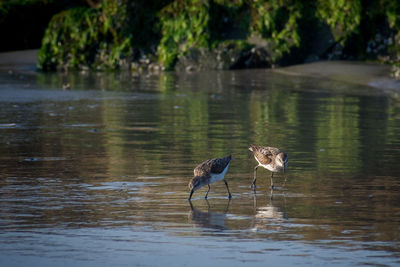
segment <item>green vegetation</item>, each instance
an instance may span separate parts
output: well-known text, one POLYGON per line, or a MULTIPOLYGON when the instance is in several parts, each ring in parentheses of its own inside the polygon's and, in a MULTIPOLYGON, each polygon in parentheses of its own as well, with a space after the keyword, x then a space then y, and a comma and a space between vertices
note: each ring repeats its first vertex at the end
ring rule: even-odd
POLYGON ((42 47, 39 53, 39 63, 42 68, 46 70, 60 67, 67 68, 81 68, 87 65, 97 68, 114 68, 123 64, 124 59, 131 54, 131 35, 122 35, 123 27, 127 24, 121 23, 121 17, 116 16, 117 4, 112 1, 103 2, 99 9, 95 9, 80 7, 65 11, 53 17, 43 39, 42 47))
POLYGON ((386 14, 390 28, 393 29, 393 36, 389 44, 388 49, 388 56, 383 60, 393 65, 393 77, 400 79, 400 4, 394 1, 386 0, 384 3, 386 7, 386 14))
POLYGON ((342 44, 350 35, 357 32, 360 24, 361 18, 361 12, 362 8, 360 0, 347 0, 349 1, 341 0, 337 1, 331 0, 318 0, 317 9, 317 17, 318 17, 329 25, 332 31, 332 33, 336 41, 342 44))
POLYGON ((209 47, 210 37, 209 26, 210 28, 210 21, 209 2, 205 0, 197 0, 191 1, 179 0, 173 2, 162 10, 160 17, 162 38, 158 47, 159 59, 166 69, 171 69, 174 65, 177 58, 180 53, 184 53, 188 48, 193 46, 200 47, 209 47))
POLYGON ((289 52, 291 48, 300 45, 299 25, 299 21, 301 17, 302 2, 294 0, 274 0, 270 1, 256 0, 252 5, 254 17, 252 19, 252 29, 253 33, 262 36, 263 39, 267 40, 271 47, 270 49, 273 54, 273 60, 276 61, 285 53, 289 52))
POLYGON ((159 40, 158 33, 155 29, 155 20, 152 14, 160 8, 156 5, 149 4, 145 5, 140 1, 119 0, 121 1, 105 0, 94 8, 82 7, 72 8, 54 16, 50 22, 43 39, 41 49, 39 53, 39 67, 44 70, 65 69, 80 69, 84 68, 105 69, 130 68, 133 62, 142 60, 151 54, 152 45, 159 40))
MULTIPOLYGON (((69 0, 57 5, 57 9, 65 9, 52 18, 43 37, 38 66, 43 70, 92 68, 99 69, 134 68, 148 68, 159 66, 167 70, 173 69, 177 66, 190 69, 194 66, 200 64, 202 68, 236 68, 268 66, 272 64, 283 65, 313 61, 321 59, 346 59, 379 60, 399 67, 400 43, 400 2, 385 0, 374 0, 366 2, 360 0, 318 1, 284 0, 161 0, 154 1, 134 0, 101 0, 97 1, 69 0), (227 60, 231 55, 232 61, 227 60)), ((46 14, 54 14, 56 0, 19 0, 15 1, 0 1, 0 28, 6 28, 20 11, 26 12, 36 6, 42 6, 44 10, 51 10, 46 14)))

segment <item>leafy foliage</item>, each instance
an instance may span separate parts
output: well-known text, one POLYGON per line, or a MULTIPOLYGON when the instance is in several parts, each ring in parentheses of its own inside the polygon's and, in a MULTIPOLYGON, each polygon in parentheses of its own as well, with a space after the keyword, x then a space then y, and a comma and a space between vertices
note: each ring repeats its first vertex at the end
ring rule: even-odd
POLYGON ((196 0, 192 1, 178 0, 173 2, 162 10, 160 15, 161 33, 162 38, 158 47, 159 59, 166 69, 171 69, 174 65, 176 59, 179 54, 185 52, 190 47, 196 46, 199 47, 209 47, 210 38, 209 25, 210 20, 209 9, 209 2, 206 0, 196 0))
POLYGON ((252 31, 257 34, 259 34, 271 44, 274 52, 274 59, 282 56, 285 52, 289 52, 292 47, 300 45, 299 25, 298 22, 302 15, 301 13, 302 1, 292 0, 272 0, 268 1, 262 0, 254 0, 252 6, 253 10, 252 27, 252 31))
POLYGON ((127 6, 116 1, 104 1, 100 7, 96 9, 81 7, 71 9, 63 12, 53 17, 43 39, 41 49, 39 53, 39 67, 45 70, 60 68, 80 68, 88 66, 99 68, 117 68, 121 66, 125 57, 129 56, 132 50, 131 41, 131 36, 128 34, 122 34, 126 25, 124 21, 127 15, 122 13, 122 17, 116 14, 121 15, 120 9, 126 10, 127 6))
POLYGON ((318 0, 317 5, 317 15, 320 19, 328 24, 331 28, 336 41, 343 43, 347 39, 345 38, 349 36, 357 31, 360 24, 361 18, 361 13, 362 9, 361 0, 318 0))
POLYGON ((393 74, 396 78, 400 79, 400 5, 397 1, 383 0, 381 5, 385 5, 386 9, 386 13, 388 20, 389 25, 394 31, 393 37, 389 44, 390 62, 394 67, 393 74))
POLYGON ((154 1, 136 0, 103 0, 98 8, 79 7, 65 11, 55 16, 51 21, 44 37, 39 57, 39 64, 42 69, 71 68, 81 68, 87 66, 98 69, 111 69, 129 66, 130 62, 138 62, 140 58, 149 54, 168 70, 173 69, 177 60, 193 49, 219 54, 219 49, 227 42, 235 42, 235 54, 240 55, 242 49, 249 51, 248 43, 261 48, 272 57, 272 63, 292 64, 304 62, 308 58, 327 58, 335 52, 335 58, 345 58, 346 53, 353 58, 365 58, 372 59, 390 54, 390 64, 398 62, 400 31, 400 5, 397 1, 383 0, 374 0, 365 2, 360 0, 319 0, 315 1, 287 0, 163 0, 154 1), (252 37, 257 37, 253 43, 249 41, 252 37))

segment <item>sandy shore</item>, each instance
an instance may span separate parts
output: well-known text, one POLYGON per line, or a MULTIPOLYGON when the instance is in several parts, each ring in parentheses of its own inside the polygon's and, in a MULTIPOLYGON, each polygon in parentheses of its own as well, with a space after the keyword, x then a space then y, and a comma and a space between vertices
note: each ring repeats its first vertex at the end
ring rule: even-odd
POLYGON ((354 61, 321 61, 319 62, 310 63, 275 69, 274 71, 277 72, 289 75, 306 76, 317 78, 323 78, 346 82, 357 84, 364 85, 386 89, 400 89, 400 81, 396 80, 390 76, 391 70, 391 66, 374 63, 354 61))
POLYGON ((0 65, 7 65, 11 67, 14 65, 37 65, 37 54, 39 50, 37 49, 33 49, 35 50, 23 50, 19 51, 7 52, 0 53, 0 65))

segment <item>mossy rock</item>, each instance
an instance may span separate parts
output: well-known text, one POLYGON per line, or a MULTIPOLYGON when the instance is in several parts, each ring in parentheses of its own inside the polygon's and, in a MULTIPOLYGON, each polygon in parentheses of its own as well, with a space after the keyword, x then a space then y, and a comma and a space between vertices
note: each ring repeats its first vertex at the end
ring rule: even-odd
POLYGON ((178 58, 176 66, 176 70, 181 71, 192 71, 207 70, 211 69, 216 70, 242 69, 247 68, 254 68, 271 67, 271 57, 267 50, 261 47, 256 47, 244 41, 232 40, 227 40, 218 44, 218 46, 211 50, 204 48, 198 48, 194 47, 189 49, 178 58))
POLYGON ((159 61, 167 70, 173 69, 178 61, 181 61, 180 66, 185 59, 191 61, 197 58, 201 58, 202 66, 208 66, 214 70, 215 67, 212 59, 208 60, 209 55, 218 50, 221 43, 230 40, 238 41, 240 40, 245 41, 250 32, 249 22, 250 20, 250 8, 244 4, 246 1, 220 0, 195 0, 191 1, 183 0, 176 0, 161 10, 160 15, 161 34, 162 38, 158 47, 159 61))
POLYGON ((191 1, 181 0, 176 0, 161 10, 160 14, 161 34, 162 38, 158 47, 159 61, 168 71, 173 68, 176 62, 178 56, 184 53, 190 48, 194 47, 201 48, 209 48, 210 42, 210 29, 209 31, 210 15, 209 11, 210 5, 210 1, 206 0, 195 0, 191 1))
MULTIPOLYGON (((134 18, 135 12, 140 13, 140 4, 125 0, 116 1, 108 0, 104 0, 98 8, 87 8, 83 7, 75 8, 62 12, 53 17, 46 31, 39 54, 39 68, 44 70, 65 69, 80 69, 84 68, 101 69, 115 69, 129 67, 133 61, 138 60, 147 52, 146 49, 141 50, 139 46, 134 46, 133 33, 137 31, 134 27, 136 26, 134 18)), ((137 39, 143 46, 149 44, 140 39, 140 34, 137 39)), ((149 36, 154 37, 153 32, 147 32, 149 36)), ((146 31, 146 26, 141 28, 146 31)))
POLYGON ((301 37, 299 34, 299 21, 302 15, 302 1, 296 0, 288 0, 284 1, 278 0, 272 0, 268 1, 256 0, 257 1, 252 1, 250 6, 252 10, 251 27, 252 33, 258 35, 267 40, 270 45, 270 49, 274 51, 273 56, 274 63, 276 62, 286 53, 290 52, 291 48, 300 46, 301 37))
POLYGON ((98 8, 74 8, 63 12, 53 17, 46 32, 39 55, 39 68, 46 70, 61 68, 90 68, 97 69, 140 68, 155 64, 155 59, 167 70, 180 69, 227 69, 261 67, 296 64, 323 59, 341 59, 345 58, 366 59, 387 58, 386 62, 393 64, 398 63, 399 59, 400 4, 395 1, 386 0, 363 2, 359 0, 328 2, 322 0, 314 1, 290 0, 161 0, 155 1, 103 0, 98 8), (259 40, 254 42, 254 36, 259 40))
POLYGON ((44 70, 51 70, 59 68, 78 68, 83 66, 87 66, 93 63, 99 46, 99 32, 95 28, 94 24, 98 23, 98 12, 93 9, 81 7, 68 10, 58 14, 52 18, 42 41, 42 46, 38 55, 39 67, 44 70))

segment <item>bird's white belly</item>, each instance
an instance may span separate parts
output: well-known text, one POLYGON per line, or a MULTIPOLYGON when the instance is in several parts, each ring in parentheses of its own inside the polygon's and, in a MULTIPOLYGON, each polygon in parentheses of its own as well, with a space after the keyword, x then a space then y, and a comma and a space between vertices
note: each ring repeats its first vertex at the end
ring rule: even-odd
POLYGON ((262 164, 260 164, 261 166, 270 171, 274 172, 278 172, 279 171, 275 166, 275 168, 271 166, 273 165, 270 164, 266 165, 262 164))
POLYGON ((266 169, 271 171, 275 171, 274 168, 272 168, 271 164, 264 164, 260 163, 260 161, 256 158, 258 157, 255 157, 256 161, 260 164, 258 165, 261 166, 266 169))
POLYGON ((276 165, 276 163, 274 167, 272 164, 262 164, 258 161, 257 157, 256 159, 259 164, 259 165, 268 170, 272 172, 278 172, 282 170, 284 168, 276 165))
POLYGON ((221 173, 217 174, 213 173, 211 174, 210 183, 211 184, 217 181, 223 180, 226 173, 228 169, 229 165, 230 164, 228 164, 225 169, 221 173))

